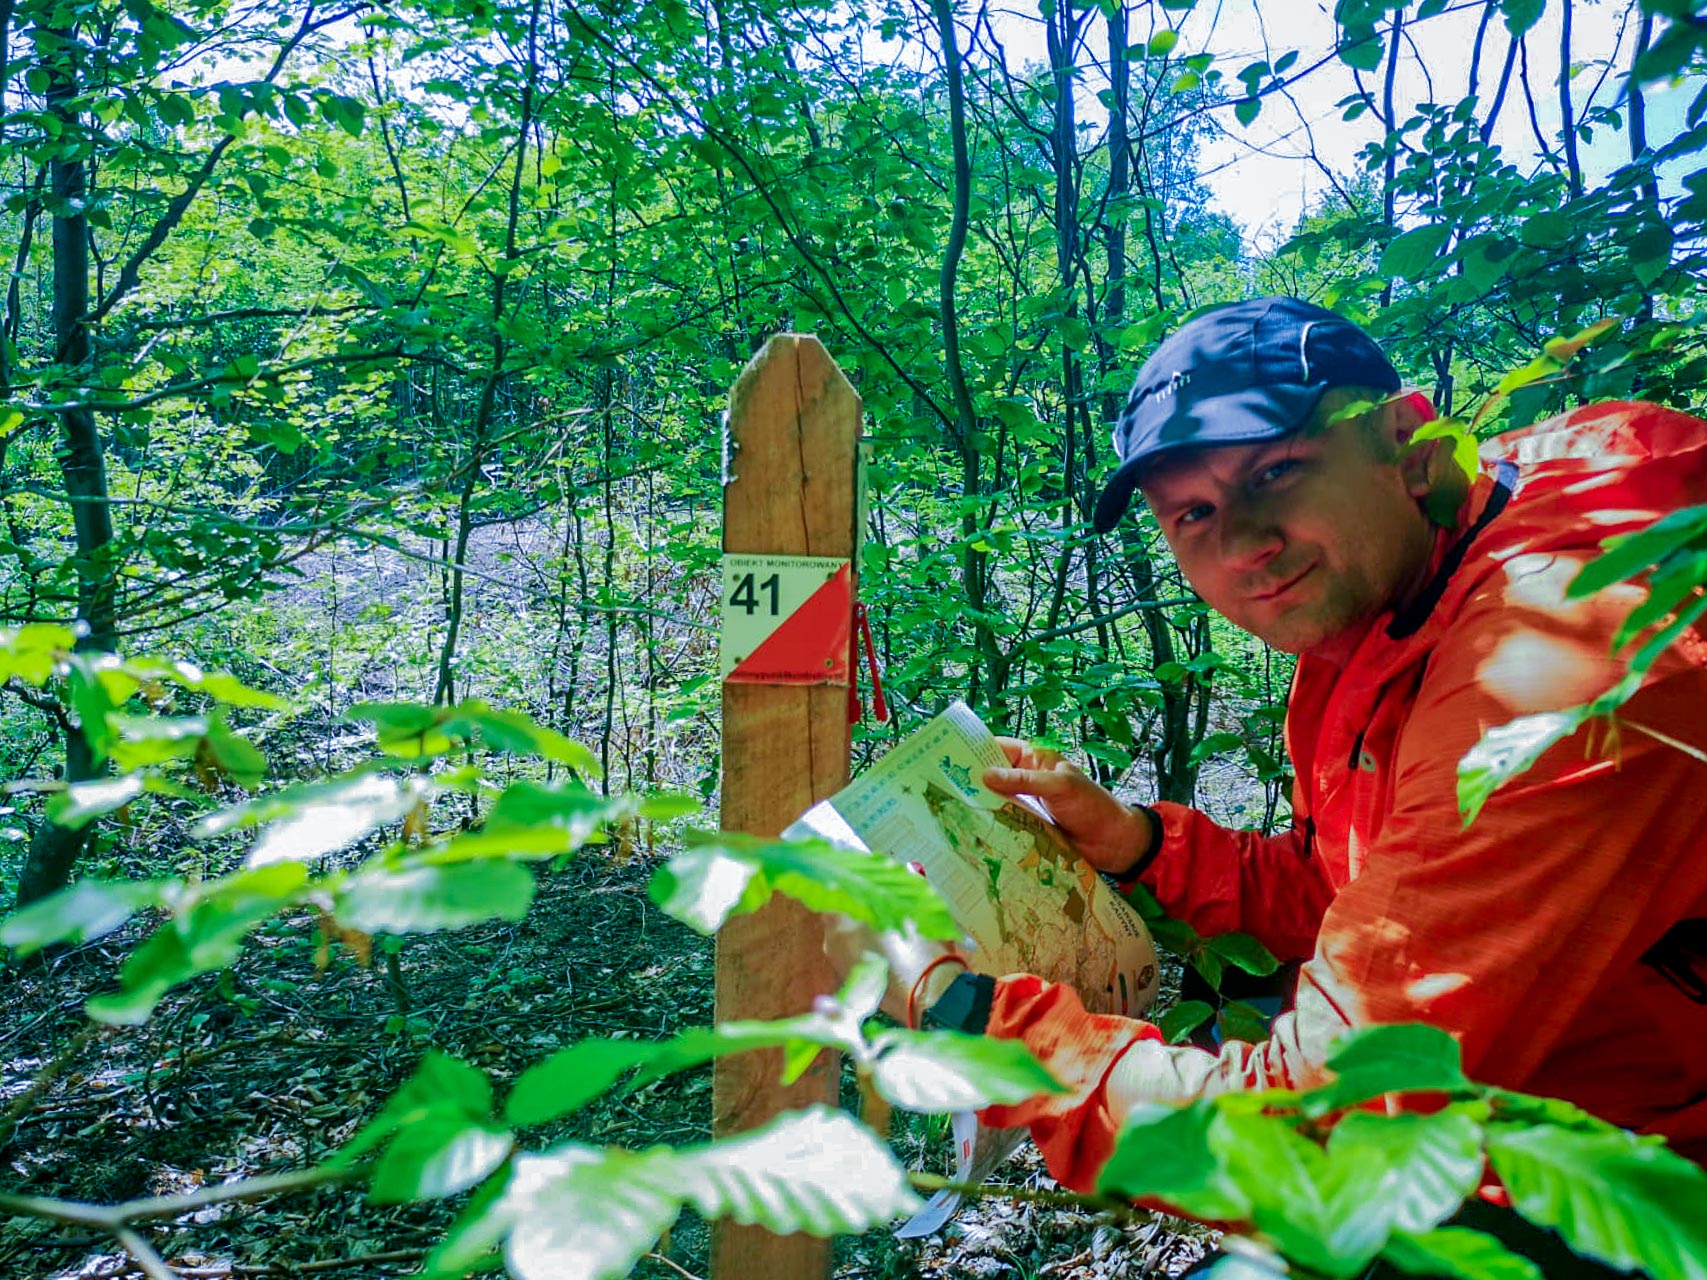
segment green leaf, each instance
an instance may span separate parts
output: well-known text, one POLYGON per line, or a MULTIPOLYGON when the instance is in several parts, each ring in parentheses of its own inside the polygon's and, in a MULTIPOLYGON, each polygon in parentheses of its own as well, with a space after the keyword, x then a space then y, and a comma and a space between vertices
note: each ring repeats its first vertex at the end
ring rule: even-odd
POLYGON ((490 919, 520 920, 527 912, 535 891, 534 877, 526 867, 507 861, 486 861, 443 866, 426 865, 394 869, 372 862, 347 881, 338 895, 333 913, 342 924, 368 934, 426 932, 461 928, 490 919))
POLYGON ((1263 1043, 1270 1034, 1270 1019, 1255 1007, 1239 1000, 1229 1000, 1217 1014, 1217 1024, 1223 1041, 1235 1040, 1254 1045, 1263 1043))
POLYGON ((1564 367, 1564 363, 1551 355, 1544 354, 1521 367, 1505 374, 1495 388, 1494 397, 1507 395, 1522 388, 1558 374, 1564 367))
POLYGON ((1178 31, 1170 29, 1163 29, 1150 39, 1146 47, 1146 58, 1166 58, 1178 43, 1178 31))
POLYGON ((1555 1229, 1573 1250, 1622 1270, 1641 1269, 1656 1280, 1703 1280, 1707 1275, 1707 1172, 1652 1140, 1621 1132, 1594 1134, 1554 1128, 1514 1127, 1497 1123, 1489 1126, 1487 1148, 1492 1168, 1510 1195, 1515 1209, 1532 1222, 1555 1229))
POLYGON ((1481 1128, 1471 1117, 1458 1111, 1392 1115, 1355 1111, 1341 1118, 1330 1135, 1326 1149, 1333 1158, 1361 1147, 1376 1151, 1385 1170, 1380 1185, 1368 1191, 1391 1204, 1395 1226, 1413 1232, 1426 1231, 1457 1211, 1479 1185, 1484 1167, 1481 1128))
POLYGON ((625 796, 602 796, 578 782, 549 786, 526 781, 511 784, 499 797, 481 831, 459 835, 427 856, 436 863, 495 856, 548 857, 574 852, 598 834, 603 827, 635 812, 635 800, 625 796))
POLYGON ((518 1126, 540 1124, 572 1113, 604 1093, 631 1068, 656 1060, 663 1046, 649 1042, 599 1039, 583 1041, 563 1048, 523 1072, 517 1079, 504 1105, 504 1120, 518 1126))
POLYGON ((429 1051, 410 1078, 334 1158, 335 1163, 346 1167, 382 1144, 388 1144, 371 1177, 370 1198, 380 1204, 441 1198, 462 1192, 482 1181, 507 1158, 513 1145, 509 1131, 491 1123, 492 1092, 490 1083, 478 1069, 440 1052, 429 1051))
POLYGON ((1261 97, 1252 96, 1236 101, 1234 105, 1234 111, 1235 117, 1240 124, 1248 126, 1255 120, 1260 113, 1262 105, 1261 97))
POLYGON ((1147 920, 1154 943, 1179 956, 1191 956, 1200 949, 1201 939, 1194 929, 1183 921, 1164 916, 1155 920, 1147 920))
POLYGON ((372 772, 361 772, 326 781, 292 786, 201 818, 192 831, 199 838, 209 838, 254 825, 269 824, 248 854, 247 865, 258 866, 284 861, 311 861, 355 844, 405 816, 436 793, 431 780, 419 777, 399 778, 372 772))
POLYGON ((1454 1277, 1458 1280, 1543 1280, 1543 1273, 1534 1262, 1510 1251, 1496 1238, 1483 1232, 1457 1227, 1442 1227, 1426 1232, 1395 1231, 1379 1257, 1404 1273, 1417 1275, 1454 1277))
POLYGON ((483 702, 471 700, 457 705, 439 727, 444 732, 465 738, 477 733, 487 749, 517 755, 535 755, 564 764, 586 777, 599 778, 602 772, 598 759, 589 749, 558 732, 537 724, 521 713, 493 708, 483 702))
POLYGON ((1279 966, 1279 962, 1260 941, 1249 935, 1241 933, 1230 933, 1217 936, 1208 940, 1206 946, 1222 961, 1253 975, 1266 976, 1275 972, 1279 966))
POLYGON ((53 624, 33 623, 14 630, 0 630, 0 678, 17 678, 32 687, 40 688, 52 676, 62 654, 68 653, 75 643, 75 636, 68 628, 53 624))
POLYGON ((704 1217, 761 1225, 777 1233, 806 1232, 820 1236, 861 1231, 915 1210, 920 1203, 888 1149, 851 1117, 821 1107, 786 1115, 749 1134, 695 1148, 634 1152, 569 1145, 540 1156, 519 1157, 507 1188, 487 1216, 509 1231, 504 1258, 518 1280, 604 1280, 624 1275, 688 1203, 704 1217))
POLYGON ((607 1090, 631 1067, 642 1068, 629 1087, 636 1088, 674 1073, 732 1053, 781 1047, 786 1052, 817 1051, 825 1047, 846 1049, 857 1054, 865 1052, 858 1022, 845 1008, 836 1016, 814 1013, 770 1021, 726 1021, 712 1028, 693 1028, 668 1041, 589 1040, 564 1048, 520 1075, 504 1108, 506 1121, 518 1125, 538 1124, 572 1112, 607 1090))
POLYGON ((1576 732, 1589 718, 1586 706, 1559 711, 1531 714, 1488 730, 1459 762, 1457 773, 1457 803, 1466 827, 1472 822, 1495 790, 1532 767, 1548 749, 1576 732))
POLYGON ((606 1280, 625 1275, 677 1217, 683 1200, 674 1179, 678 1154, 664 1147, 643 1153, 565 1145, 543 1155, 518 1157, 506 1193, 491 1212, 508 1236, 503 1253, 511 1275, 520 1280, 606 1280))
POLYGON ((292 705, 288 699, 250 687, 228 673, 214 672, 206 675, 190 686, 206 694, 219 702, 232 707, 281 711, 289 711, 292 705))
POLYGON ((113 735, 108 744, 108 756, 118 770, 128 772, 194 755, 209 727, 207 718, 199 716, 173 717, 121 715, 115 713, 108 716, 107 721, 113 735))
POLYGON ((172 987, 199 974, 226 967, 239 959, 242 941, 255 926, 302 896, 308 876, 300 864, 282 864, 240 872, 188 888, 175 905, 175 914, 129 956, 120 971, 121 991, 92 999, 87 1006, 88 1015, 97 1021, 134 1026, 146 1020, 162 996, 172 987))
POLYGON ((761 1226, 780 1234, 802 1232, 817 1236, 858 1233, 916 1211, 921 1204, 891 1152, 868 1128, 844 1113, 825 1107, 815 1107, 785 1115, 753 1132, 683 1152, 679 1171, 684 1199, 704 1217, 761 1226))
POLYGON ((882 956, 868 952, 859 959, 849 971, 833 1000, 854 1021, 861 1024, 877 1013, 887 988, 889 973, 888 963, 882 956))
POLYGON ((1607 317, 1579 331, 1570 337, 1554 337, 1544 343, 1545 353, 1563 362, 1569 362, 1586 347, 1608 333, 1618 330, 1619 322, 1616 317, 1607 317))
POLYGON ((715 932, 730 916, 755 911, 778 893, 796 900, 815 912, 838 912, 881 931, 898 930, 911 923, 927 939, 956 940, 961 934, 945 903, 925 879, 886 855, 837 847, 823 841, 769 841, 728 832, 695 834, 696 842, 655 873, 648 890, 653 902, 667 913, 705 934, 715 932))
POLYGON ((1348 66, 1358 70, 1373 71, 1380 67, 1385 56, 1384 46, 1373 25, 1368 24, 1343 27, 1337 51, 1340 59, 1348 66))
POLYGON ((1185 1042, 1197 1028, 1209 1021, 1215 1014, 1214 1006, 1202 1001, 1191 1000, 1178 1003, 1161 1014, 1155 1022, 1168 1044, 1179 1044, 1185 1042))
POLYGON ((1200 945, 1186 957, 1191 967, 1195 969, 1212 990, 1219 991, 1225 973, 1225 965, 1220 956, 1205 945, 1200 945))
POLYGON ((204 693, 217 702, 237 708, 285 711, 292 707, 287 699, 250 687, 227 672, 204 673, 195 663, 143 656, 126 659, 122 664, 123 671, 138 681, 169 681, 189 690, 204 693))
POLYGON ((1519 238, 1524 244, 1537 248, 1553 248, 1561 246, 1569 240, 1573 232, 1573 223, 1571 215, 1561 210, 1550 209, 1530 215, 1519 227, 1519 238))
POLYGON ((637 811, 640 816, 654 822, 664 822, 702 814, 707 806, 696 796, 678 793, 660 792, 641 797, 637 811))
POLYGON ((1670 512, 1639 532, 1608 539, 1603 544, 1603 554, 1587 564, 1576 574, 1566 590, 1569 598, 1582 598, 1613 584, 1630 579, 1675 552, 1707 536, 1707 504, 1670 512))
POLYGON ((122 808, 144 793, 145 783, 141 774, 129 774, 117 778, 70 784, 62 791, 50 796, 44 808, 48 820, 58 826, 77 831, 93 820, 122 808))
POLYGON ((123 925, 136 911, 160 904, 172 880, 108 881, 82 880, 12 914, 0 923, 0 944, 13 949, 20 958, 54 944, 84 942, 104 935, 123 925))
POLYGON ((1457 793, 1460 812, 1467 827, 1496 789, 1531 768, 1547 750, 1576 732, 1590 719, 1612 713, 1640 689, 1643 667, 1633 661, 1631 673, 1591 703, 1558 711, 1534 713, 1487 731, 1479 742, 1460 760, 1457 772, 1457 793))
POLYGON ((491 1255, 502 1243, 512 1223, 502 1205, 511 1181, 510 1173, 506 1170, 481 1186, 426 1260, 423 1274, 436 1280, 458 1280, 473 1268, 481 1267, 497 1271, 502 1261, 491 1255))
POLYGON ((1669 555, 1650 579, 1648 596, 1626 616, 1613 638, 1613 651, 1621 649, 1649 627, 1661 621, 1707 582, 1707 548, 1693 551, 1679 551, 1669 555))
POLYGON ((1514 38, 1521 37, 1539 21, 1545 9, 1545 0, 1500 0, 1500 6, 1509 32, 1514 38))
POLYGON ((266 758, 249 741, 230 729, 226 722, 224 709, 216 708, 209 721, 208 730, 202 744, 205 759, 240 787, 257 787, 266 775, 266 758))
POLYGON ((1543 1097, 1502 1090, 1485 1090, 1485 1095, 1498 1119, 1522 1124, 1545 1125, 1585 1132, 1603 1134, 1620 1132, 1619 1128, 1571 1103, 1555 1098, 1543 1097))
POLYGON ((1471 1087, 1463 1072, 1460 1046, 1449 1033, 1420 1023, 1377 1025, 1356 1030, 1338 1040, 1328 1055, 1327 1065, 1336 1075, 1334 1082, 1303 1094, 1303 1108, 1307 1115, 1317 1116, 1391 1093, 1430 1091, 1462 1091, 1471 1087))
POLYGON ((352 707, 344 718, 374 724, 381 750, 401 758, 415 760, 439 756, 477 739, 489 750, 512 754, 541 756, 564 764, 589 777, 601 776, 597 758, 586 748, 559 733, 538 725, 521 713, 495 709, 476 699, 448 707, 432 707, 409 703, 365 703, 352 707))
POLYGON ((1378 268, 1379 275, 1417 281, 1435 272, 1437 261, 1451 234, 1451 226, 1443 224, 1433 224, 1407 231, 1394 238, 1383 251, 1378 268))
POLYGON ((334 1155, 335 1163, 348 1166, 381 1145, 392 1134, 435 1115, 454 1116, 466 1122, 486 1121, 492 1116, 493 1093, 489 1079, 476 1068, 438 1050, 429 1050, 403 1085, 388 1100, 380 1112, 334 1155))
POLYGON ((878 1057, 872 1069, 872 1082, 881 1096, 896 1106, 919 1112, 950 1112, 977 1109, 993 1105, 1013 1105, 1043 1093, 1061 1093, 1067 1090, 1019 1041, 946 1031, 912 1032, 898 1030, 884 1033, 873 1042, 878 1057))
POLYGON ((377 1164, 370 1185, 370 1199, 376 1203, 399 1203, 445 1198, 465 1191, 481 1182, 509 1156, 514 1141, 508 1131, 492 1125, 472 1123, 458 1116, 433 1114, 401 1129, 377 1164))
POLYGON ((1195 766, 1216 755, 1239 748, 1244 744, 1244 736, 1233 732, 1218 732, 1207 736, 1197 743, 1191 750, 1188 757, 1188 764, 1195 766))
POLYGON ((1249 1216, 1250 1203, 1245 1191, 1232 1180, 1210 1144, 1211 1132, 1220 1117, 1214 1105, 1200 1100, 1182 1108, 1145 1102, 1132 1109, 1098 1178, 1097 1191, 1130 1199, 1158 1198, 1191 1215, 1213 1221, 1239 1221, 1249 1216))
POLYGON ((1251 1202, 1250 1219, 1292 1262, 1328 1276, 1347 1277, 1358 1274, 1385 1244, 1392 1225, 1394 1205, 1369 1191, 1381 1181, 1386 1168, 1381 1151, 1357 1146, 1331 1158, 1278 1117, 1223 1108, 1210 1134, 1210 1147, 1251 1202))

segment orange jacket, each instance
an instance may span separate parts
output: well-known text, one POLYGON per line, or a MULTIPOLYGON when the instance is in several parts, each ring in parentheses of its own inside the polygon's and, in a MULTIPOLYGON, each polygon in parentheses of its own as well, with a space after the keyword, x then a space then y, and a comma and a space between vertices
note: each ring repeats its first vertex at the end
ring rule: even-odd
POLYGON ((988 1033, 1027 1039, 1075 1092, 985 1114, 991 1124, 1030 1124, 1054 1176, 1075 1189, 1090 1187, 1119 1127, 1105 1090, 1118 1061, 1123 1095, 1175 1100, 1228 1090, 1319 1084, 1328 1045, 1352 1026, 1423 1020, 1457 1035, 1472 1079, 1569 1100, 1613 1122, 1667 1135, 1681 1152, 1707 1162, 1707 955, 1676 944, 1690 927, 1707 931, 1707 764, 1660 738, 1707 749, 1707 642, 1700 627, 1670 649, 1612 727, 1596 723, 1547 751, 1535 766, 1496 792, 1466 830, 1456 809, 1456 765, 1486 730, 1527 714, 1576 706, 1605 691, 1625 673, 1610 639, 1644 589, 1621 584, 1582 600, 1566 600, 1565 587, 1607 536, 1639 529, 1670 509, 1707 502, 1707 422, 1648 404, 1595 404, 1493 441, 1458 528, 1440 533, 1431 588, 1410 611, 1376 619, 1344 669, 1307 656, 1299 662, 1288 706, 1287 747, 1295 769, 1293 829, 1273 837, 1224 829, 1188 807, 1160 804, 1165 840, 1144 878, 1166 908, 1204 934, 1249 931, 1283 959, 1303 960, 1296 1004, 1264 1044, 1227 1043, 1218 1054, 1165 1044, 1149 1024, 1087 1016, 1070 990, 1024 976, 999 983, 988 1033))

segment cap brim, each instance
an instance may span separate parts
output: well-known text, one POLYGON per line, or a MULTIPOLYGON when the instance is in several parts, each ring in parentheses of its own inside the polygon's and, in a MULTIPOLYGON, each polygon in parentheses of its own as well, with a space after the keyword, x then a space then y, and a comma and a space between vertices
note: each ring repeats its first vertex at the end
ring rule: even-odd
POLYGON ((1103 488, 1093 511, 1093 526, 1100 535, 1112 530, 1130 505, 1144 467, 1160 457, 1183 449, 1249 443, 1285 438, 1299 431, 1310 419, 1328 389, 1326 385, 1303 387, 1262 387, 1206 399, 1174 413, 1146 448, 1125 460, 1103 488))
POLYGON ((1106 534, 1115 527, 1130 505, 1140 468, 1147 458, 1140 457, 1123 464, 1108 481, 1098 498, 1093 512, 1093 527, 1098 534, 1106 534))

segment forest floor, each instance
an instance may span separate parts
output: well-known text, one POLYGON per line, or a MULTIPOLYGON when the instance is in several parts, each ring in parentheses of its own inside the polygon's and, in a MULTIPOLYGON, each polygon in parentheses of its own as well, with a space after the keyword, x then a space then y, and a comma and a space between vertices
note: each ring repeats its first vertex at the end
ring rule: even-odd
MULTIPOLYGON (((107 986, 141 933, 136 926, 8 975, 9 998, 0 1012, 0 1157, 9 1191, 102 1203, 188 1191, 245 1177, 309 1166, 343 1142, 407 1076, 429 1045, 457 1055, 503 1082, 564 1043, 589 1036, 659 1038, 712 1021, 713 944, 655 910, 644 893, 652 860, 615 861, 595 850, 543 880, 533 912, 518 924, 410 939, 398 956, 401 984, 342 950, 319 967, 317 928, 308 916, 281 918, 261 930, 234 971, 175 990, 145 1027, 108 1030, 69 1056, 51 1087, 27 1100, 25 1091, 82 1027, 81 1001, 107 986)), ((883 1232, 837 1242, 838 1280, 969 1277, 1077 1280, 1179 1274, 1203 1253, 1203 1232, 1163 1219, 1122 1229, 1090 1214, 991 1199, 964 1208, 939 1237, 903 1243, 883 1232)), ((353 1190, 321 1189, 283 1200, 206 1208, 189 1219, 148 1228, 148 1238, 186 1280, 249 1277, 386 1277, 412 1274, 453 1216, 448 1206, 371 1206, 353 1190)), ((532 1150, 566 1140, 635 1147, 696 1142, 708 1136, 711 1078, 706 1068, 610 1099, 527 1139, 532 1150)), ((141 1274, 113 1242, 80 1228, 15 1217, 0 1222, 0 1275, 21 1280, 114 1280, 141 1274)), ((705 1225, 685 1218, 662 1246, 669 1261, 643 1260, 637 1276, 705 1275, 705 1225)), ((897 1117, 897 1146, 914 1167, 942 1171, 949 1152, 939 1124, 897 1117)), ((997 1183, 1053 1187, 1029 1143, 996 1173, 997 1183)))

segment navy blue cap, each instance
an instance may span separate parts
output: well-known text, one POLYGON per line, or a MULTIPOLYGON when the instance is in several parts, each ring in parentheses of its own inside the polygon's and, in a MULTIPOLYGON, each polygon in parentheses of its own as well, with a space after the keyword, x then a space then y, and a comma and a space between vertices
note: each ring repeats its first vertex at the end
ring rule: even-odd
POLYGON ((1223 305, 1199 314, 1163 341, 1140 369, 1112 434, 1120 465, 1096 502, 1093 525, 1100 534, 1111 530, 1128 507, 1144 465, 1163 453, 1183 448, 1285 438, 1307 425, 1328 388, 1354 385, 1392 393, 1400 388, 1400 377, 1374 340, 1355 324, 1319 306, 1293 298, 1269 297, 1223 305))

